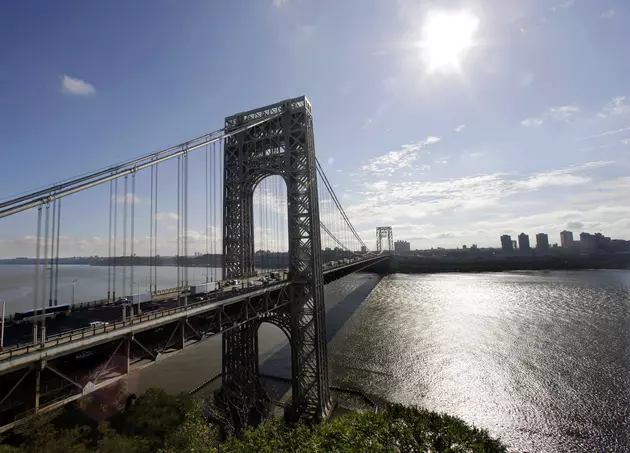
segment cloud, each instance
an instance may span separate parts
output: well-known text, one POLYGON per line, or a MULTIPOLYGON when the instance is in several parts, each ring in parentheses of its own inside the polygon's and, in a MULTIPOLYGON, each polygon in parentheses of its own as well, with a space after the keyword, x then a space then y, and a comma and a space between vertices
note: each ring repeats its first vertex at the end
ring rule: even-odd
POLYGON ((590 139, 603 137, 620 133, 625 131, 629 131, 630 127, 626 127, 626 128, 619 129, 605 132, 600 134, 593 135, 580 138, 577 140, 586 140, 590 139))
POLYGON ((328 164, 331 165, 335 162, 335 161, 334 157, 329 157, 327 160, 328 164))
POLYGON ((568 105, 566 106, 557 107, 549 109, 548 115, 554 119, 560 121, 569 122, 575 114, 580 113, 580 108, 574 105, 568 105))
POLYGON ((521 124, 526 127, 537 127, 541 126, 544 122, 542 118, 528 118, 522 121, 521 120, 521 124))
POLYGON ((95 87, 91 84, 83 80, 73 78, 69 76, 65 75, 61 78, 62 84, 62 91, 66 93, 78 95, 87 95, 92 94, 96 92, 95 87))
POLYGON ((467 125, 463 124, 458 126, 453 130, 458 133, 462 131, 467 127, 465 126, 467 125))
POLYGON ((365 190, 358 193, 360 201, 350 205, 347 210, 352 222, 358 224, 372 223, 377 218, 379 222, 408 223, 427 218, 446 218, 458 212, 470 212, 496 207, 503 215, 505 210, 499 207, 511 205, 503 201, 505 198, 545 190, 557 190, 563 188, 585 186, 593 182, 592 178, 583 175, 584 172, 611 164, 611 162, 596 161, 569 167, 525 175, 498 173, 435 181, 393 181, 381 180, 364 183, 365 190))
POLYGON ((577 229, 581 229, 584 227, 584 223, 577 221, 571 221, 573 222, 568 222, 566 225, 566 229, 571 230, 577 229))
POLYGON ((177 221, 179 217, 178 214, 169 212, 157 212, 154 217, 156 220, 161 221, 177 221))
POLYGON ((596 115, 601 118, 606 118, 610 116, 614 116, 623 115, 630 113, 630 106, 625 101, 626 97, 624 96, 614 98, 605 105, 601 111, 596 115))
POLYGON ((396 171, 410 166, 419 156, 419 151, 429 145, 437 143, 441 140, 439 137, 429 136, 424 140, 414 143, 402 145, 401 149, 396 151, 391 151, 384 155, 371 159, 365 164, 361 166, 360 171, 367 172, 374 174, 392 174, 396 171))
POLYGON ((600 17, 604 19, 609 19, 615 16, 616 15, 616 11, 613 9, 609 9, 609 10, 603 13, 602 13, 600 17))
POLYGON ((575 4, 575 0, 566 0, 566 1, 560 4, 551 7, 549 11, 556 12, 563 9, 567 9, 571 7, 575 4))
POLYGON ((127 194, 118 195, 113 197, 116 203, 119 204, 124 204, 125 202, 130 203, 137 204, 141 203, 141 199, 138 196, 131 193, 127 193, 127 194))
POLYGON ((274 7, 279 8, 286 4, 288 0, 273 0, 272 4, 273 6, 274 7))
POLYGON ((565 105, 567 106, 553 107, 551 108, 540 116, 536 117, 528 118, 522 121, 521 124, 526 127, 538 127, 542 125, 544 121, 544 117, 559 121, 568 122, 577 114, 581 112, 581 109, 575 105, 565 105))
POLYGON ((630 139, 625 139, 620 142, 625 145, 630 145, 630 139))

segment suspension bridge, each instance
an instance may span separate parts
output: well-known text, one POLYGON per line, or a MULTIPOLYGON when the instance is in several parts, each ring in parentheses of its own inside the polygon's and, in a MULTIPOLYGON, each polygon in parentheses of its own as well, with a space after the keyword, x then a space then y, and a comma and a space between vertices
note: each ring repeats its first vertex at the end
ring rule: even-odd
POLYGON ((363 269, 388 270, 389 255, 382 245, 383 239, 392 244, 391 228, 377 228, 377 252, 371 252, 353 226, 315 154, 311 105, 304 96, 225 118, 225 127, 181 144, 0 202, 0 222, 33 224, 35 264, 32 309, 14 315, 4 328, 5 344, 0 353, 0 430, 10 429, 35 414, 60 407, 214 335, 222 334, 222 391, 228 403, 236 388, 243 403, 255 405, 258 376, 258 327, 264 322, 275 324, 287 335, 292 351, 292 401, 287 413, 294 419, 319 420, 328 416, 333 405, 329 388, 325 327, 324 284, 363 269), (96 263, 107 268, 107 292, 101 300, 73 305, 60 295, 59 260, 73 244, 69 238, 82 226, 99 230, 93 245, 104 247, 96 263), (176 268, 176 285, 165 288, 158 276, 158 267, 169 264, 176 268), (191 269, 203 269, 203 279, 190 278, 191 269), (140 294, 139 281, 146 279, 146 294, 140 294), (150 269, 147 275, 138 275, 139 267, 150 269))

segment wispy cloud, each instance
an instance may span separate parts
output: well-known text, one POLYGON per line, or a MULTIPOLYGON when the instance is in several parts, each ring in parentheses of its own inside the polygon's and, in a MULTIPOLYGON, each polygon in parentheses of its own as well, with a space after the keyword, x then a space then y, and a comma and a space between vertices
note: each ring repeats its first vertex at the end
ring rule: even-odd
POLYGON ((466 126, 467 125, 464 124, 460 125, 455 128, 454 127, 454 131, 458 133, 463 131, 466 127, 466 126))
POLYGON ((544 121, 544 118, 549 118, 558 121, 569 122, 576 115, 582 111, 577 105, 565 105, 567 106, 553 107, 551 108, 540 116, 528 118, 522 121, 521 124, 526 127, 538 127, 542 125, 544 121))
POLYGON ((95 87, 91 84, 83 80, 70 77, 71 76, 64 75, 61 80, 62 86, 62 91, 66 93, 78 95, 87 95, 92 94, 96 92, 95 87))
POLYGON ((616 134, 627 131, 630 131, 630 127, 625 128, 609 131, 604 132, 600 134, 592 135, 580 138, 578 139, 581 140, 585 140, 603 137, 616 134))
POLYGON ((601 18, 605 19, 609 19, 615 16, 616 15, 616 11, 613 9, 609 9, 609 10, 601 14, 601 18))
POLYGON ((567 9, 571 7, 575 4, 575 0, 566 0, 566 1, 557 5, 551 7, 549 11, 555 12, 563 9, 567 9))
POLYGON ((286 4, 288 0, 273 0, 272 5, 277 8, 279 8, 286 4))
POLYGON ((359 223, 371 222, 375 218, 384 221, 403 223, 430 216, 438 216, 443 213, 459 210, 473 210, 497 205, 504 198, 520 194, 552 188, 581 186, 592 182, 592 178, 584 173, 594 169, 613 164, 608 161, 597 161, 569 167, 524 175, 505 173, 498 173, 453 179, 432 181, 395 181, 381 180, 371 181, 364 184, 366 191, 360 193, 360 201, 350 207, 348 211, 352 212, 351 218, 359 223))
POLYGON ((576 114, 581 112, 580 108, 574 105, 568 105, 566 106, 557 107, 549 109, 548 115, 552 118, 559 121, 569 122, 576 114))
POLYGON ((606 118, 610 116, 624 115, 630 113, 630 106, 625 102, 626 98, 625 96, 620 96, 613 99, 607 103, 597 115, 598 117, 602 118, 606 118))
POLYGON ((630 145, 630 139, 625 139, 620 142, 625 145, 630 145))
POLYGON ((542 118, 528 118, 522 121, 521 120, 521 124, 526 127, 538 127, 542 125, 544 121, 542 118))
POLYGON ((370 160, 359 169, 362 171, 369 172, 373 174, 392 174, 398 170, 410 166, 418 157, 419 151, 429 145, 437 143, 441 140, 439 137, 429 136, 424 140, 414 143, 402 145, 401 150, 391 151, 384 155, 370 160))
POLYGON ((161 221, 177 221, 179 217, 178 214, 169 212, 157 212, 154 217, 156 220, 161 221))
POLYGON ((138 196, 131 193, 126 193, 128 194, 117 195, 119 196, 114 196, 114 199, 117 204, 124 204, 125 202, 130 203, 137 204, 141 203, 141 199, 138 196))

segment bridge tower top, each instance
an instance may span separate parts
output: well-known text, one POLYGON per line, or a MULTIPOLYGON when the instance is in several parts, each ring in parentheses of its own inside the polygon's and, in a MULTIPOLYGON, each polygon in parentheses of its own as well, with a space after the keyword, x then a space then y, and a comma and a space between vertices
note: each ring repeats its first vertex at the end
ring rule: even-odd
POLYGON ((383 238, 387 241, 388 250, 393 251, 394 249, 393 231, 391 226, 384 227, 376 227, 376 249, 377 253, 383 252, 383 238))

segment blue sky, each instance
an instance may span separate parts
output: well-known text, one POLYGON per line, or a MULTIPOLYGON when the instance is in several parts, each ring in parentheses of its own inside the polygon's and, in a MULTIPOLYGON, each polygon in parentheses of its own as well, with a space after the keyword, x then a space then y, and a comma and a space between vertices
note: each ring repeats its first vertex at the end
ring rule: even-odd
MULTIPOLYGON (((630 95, 627 84, 629 78, 630 4, 622 0, 511 0, 427 1, 343 0, 329 1, 285 0, 84 2, 60 1, 3 2, 0 13, 0 199, 187 140, 222 126, 224 116, 304 94, 313 105, 317 154, 358 231, 372 243, 375 225, 393 225, 395 238, 411 240, 413 248, 473 244, 497 246, 499 234, 548 232, 555 243, 562 228, 630 238, 630 95), (428 16, 442 13, 449 17, 465 14, 476 19, 475 35, 454 66, 431 71, 423 45, 428 16)), ((107 234, 107 188, 64 201, 63 255, 102 253, 107 234)), ((0 220, 0 256, 33 255, 34 213, 0 220)), ((193 212, 189 227, 195 243, 205 242, 203 214, 193 212)), ((172 229, 173 198, 163 189, 163 232, 172 229)), ((139 180, 137 211, 147 217, 147 179, 139 180)), ((138 251, 147 248, 148 221, 139 227, 138 251)), ((192 189, 191 204, 199 200, 201 190, 192 189)), ((160 246, 165 254, 173 249, 173 240, 160 246)), ((193 177, 203 171, 191 160, 193 177)))

